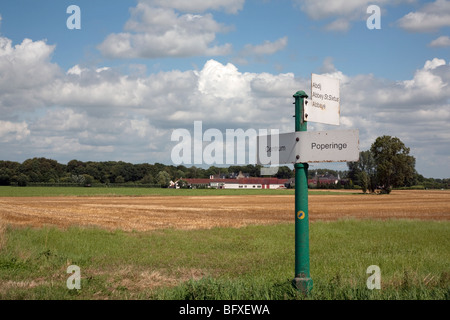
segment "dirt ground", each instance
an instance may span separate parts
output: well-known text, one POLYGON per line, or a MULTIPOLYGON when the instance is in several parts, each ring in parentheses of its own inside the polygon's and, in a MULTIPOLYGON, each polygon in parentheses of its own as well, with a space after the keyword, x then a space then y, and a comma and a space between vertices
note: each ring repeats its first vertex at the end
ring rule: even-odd
MULTIPOLYGON (((295 222, 294 195, 258 195, 256 196, 183 196, 113 197, 109 196, 99 197, 30 197, 0 198, 0 222, 17 226, 25 226, 40 227, 48 225, 64 228, 71 226, 94 226, 112 230, 117 229, 128 231, 146 231, 166 228, 187 229, 194 229, 218 227, 240 227, 253 224, 269 224, 295 222)), ((368 218, 381 219, 395 218, 402 219, 450 220, 450 191, 394 191, 389 195, 338 194, 334 195, 309 195, 309 216, 311 222, 322 220, 334 220, 342 218, 351 218, 364 219, 368 218)))

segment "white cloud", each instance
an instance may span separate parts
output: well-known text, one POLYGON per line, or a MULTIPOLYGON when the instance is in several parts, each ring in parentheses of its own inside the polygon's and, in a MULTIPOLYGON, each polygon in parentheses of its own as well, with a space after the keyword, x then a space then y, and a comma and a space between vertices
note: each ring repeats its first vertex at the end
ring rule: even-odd
POLYGON ((74 66, 68 70, 66 74, 71 75, 76 75, 80 76, 83 71, 87 71, 87 69, 84 69, 79 66, 80 65, 76 65, 74 66))
POLYGON ((317 20, 332 17, 341 16, 349 18, 355 16, 355 14, 362 14, 366 12, 368 5, 373 4, 377 4, 387 2, 385 1, 355 0, 327 0, 323 1, 309 0, 298 0, 296 1, 302 10, 310 17, 317 20))
POLYGON ((322 66, 320 69, 321 74, 325 76, 326 76, 340 80, 340 84, 344 84, 348 82, 349 82, 350 78, 342 73, 342 71, 337 70, 333 63, 333 58, 331 57, 326 57, 323 62, 322 66))
POLYGON ((426 70, 432 70, 437 68, 437 67, 446 65, 446 61, 443 59, 435 58, 432 60, 427 60, 425 64, 423 69, 426 70))
POLYGON ((441 28, 450 26, 450 1, 446 0, 436 0, 435 2, 429 3, 416 12, 411 12, 406 15, 399 20, 398 21, 398 25, 402 28, 408 31, 413 32, 433 32, 438 30, 441 28))
POLYGON ((266 40, 263 44, 257 45, 247 44, 244 48, 242 54, 245 55, 255 55, 259 56, 266 55, 271 55, 279 51, 284 49, 286 47, 288 40, 289 39, 285 36, 273 42, 266 40))
POLYGON ((441 36, 436 39, 432 41, 431 42, 429 45, 431 47, 446 47, 450 46, 450 37, 448 36, 441 36))
POLYGON ((432 71, 441 66, 445 66, 446 64, 445 60, 436 58, 432 60, 427 60, 423 68, 424 69, 417 70, 412 80, 408 80, 403 82, 404 88, 409 90, 404 92, 404 94, 415 95, 419 94, 423 97, 428 97, 431 99, 438 99, 443 96, 448 96, 450 99, 450 94, 446 94, 443 89, 449 86, 450 84, 444 81, 439 75, 432 71))
POLYGON ((26 122, 15 123, 13 122, 0 120, 0 142, 6 142, 19 141, 25 139, 26 137, 30 135, 30 131, 26 122))
POLYGON ((404 29, 411 32, 431 32, 436 31, 443 27, 447 27, 450 26, 450 14, 440 15, 442 14, 433 14, 422 12, 417 12, 413 13, 409 13, 399 20, 399 26, 404 29))
MULTIPOLYGON (((317 20, 333 19, 333 21, 325 25, 324 29, 328 31, 347 32, 351 27, 351 23, 355 21, 361 21, 366 20, 369 16, 366 9, 371 5, 378 5, 382 11, 386 11, 388 6, 398 5, 400 3, 411 3, 415 0, 398 0, 394 1, 384 0, 323 0, 319 1, 313 0, 294 0, 298 7, 312 19, 317 20)), ((413 15, 413 17, 409 17, 404 19, 400 24, 411 25, 417 23, 409 20, 415 20, 421 17, 413 15)), ((442 0, 437 0, 439 6, 441 2, 446 6, 446 1, 442 0)), ((444 20, 444 15, 442 19, 444 20)))
POLYGON ((288 41, 288 37, 286 36, 273 41, 265 40, 262 44, 255 45, 251 44, 246 44, 242 50, 231 60, 237 64, 245 65, 249 63, 249 60, 255 60, 260 62, 263 61, 266 56, 272 55, 280 51, 284 50, 287 45, 288 41))
POLYGON ((49 45, 44 41, 33 41, 29 39, 25 39, 19 44, 13 46, 11 40, 4 37, 0 37, 0 113, 4 119, 13 119, 14 110, 18 107, 23 111, 32 110, 37 106, 43 106, 45 103, 39 93, 39 89, 45 88, 48 84, 64 74, 56 64, 51 63, 51 59, 55 46, 49 45))
POLYGON ((87 119, 85 114, 76 112, 72 109, 66 108, 60 108, 54 109, 47 110, 46 115, 35 122, 31 128, 33 130, 45 131, 50 132, 71 132, 83 130, 87 129, 88 123, 87 119))
POLYGON ((347 19, 338 19, 329 24, 325 27, 325 30, 330 31, 345 32, 349 30, 350 28, 350 21, 347 19))
POLYGON ((135 8, 131 9, 131 19, 126 23, 125 32, 114 34, 110 34, 98 47, 104 56, 112 58, 146 58, 169 57, 182 57, 202 55, 213 56, 225 55, 230 53, 232 48, 231 44, 215 45, 216 34, 220 32, 226 32, 228 28, 214 20, 213 16, 209 13, 201 15, 185 14, 180 14, 169 8, 156 8, 140 2, 135 8))
POLYGON ((333 63, 333 58, 331 57, 326 57, 323 62, 320 71, 322 73, 332 73, 336 71, 338 71, 337 70, 333 63))
POLYGON ((204 12, 208 10, 223 10, 228 13, 236 13, 242 9, 244 4, 245 0, 207 0, 209 1, 201 0, 173 0, 169 1, 165 0, 141 0, 140 2, 148 3, 152 6, 162 7, 175 9, 184 12, 204 12))
POLYGON ((250 92, 250 86, 246 75, 241 74, 236 67, 230 63, 225 66, 214 60, 209 60, 204 67, 199 73, 198 84, 198 89, 201 94, 224 99, 238 98, 247 96, 250 92))
MULTIPOLYGON (((286 133, 293 130, 293 94, 299 90, 310 91, 310 79, 300 78, 293 73, 272 74, 243 72, 231 63, 222 63, 210 59, 198 70, 160 72, 148 75, 144 73, 131 76, 107 67, 88 67, 77 65, 64 72, 50 61, 53 48, 44 42, 25 42, 19 47, 11 46, 9 39, 0 38, 3 42, 0 50, 0 149, 12 157, 57 156, 61 161, 75 158, 94 160, 121 160, 133 162, 170 162, 171 147, 175 145, 169 141, 173 129, 180 128, 192 129, 194 121, 203 121, 204 128, 233 129, 263 129, 274 128, 286 133), (45 81, 37 81, 29 69, 41 74, 45 81)), ((446 168, 450 155, 442 153, 442 146, 448 144, 448 124, 450 120, 450 66, 446 60, 439 58, 430 59, 408 79, 393 81, 379 78, 370 74, 350 76, 335 67, 330 57, 323 61, 322 73, 341 79, 341 128, 359 128, 362 149, 369 147, 376 137, 384 134, 397 136, 409 146, 416 157, 419 172, 427 176, 438 174, 426 165, 432 160, 441 168, 446 168)), ((309 130, 337 130, 317 123, 308 123, 309 130)), ((450 176, 450 172, 443 172, 440 176, 450 176)))
POLYGON ((8 88, 10 90, 18 91, 42 85, 54 78, 60 71, 58 66, 49 62, 56 46, 52 45, 47 45, 45 41, 33 41, 29 39, 24 39, 22 43, 12 46, 12 40, 0 36, 0 86, 4 89, 8 88))
POLYGON ((93 70, 83 72, 77 78, 69 77, 74 75, 70 73, 68 78, 55 79, 50 86, 43 88, 40 94, 43 99, 53 105, 80 106, 91 106, 94 108, 104 109, 106 105, 110 108, 126 106, 128 107, 135 106, 139 106, 144 102, 145 93, 148 89, 148 86, 143 79, 131 79, 130 77, 122 75, 115 75, 101 74, 93 70))

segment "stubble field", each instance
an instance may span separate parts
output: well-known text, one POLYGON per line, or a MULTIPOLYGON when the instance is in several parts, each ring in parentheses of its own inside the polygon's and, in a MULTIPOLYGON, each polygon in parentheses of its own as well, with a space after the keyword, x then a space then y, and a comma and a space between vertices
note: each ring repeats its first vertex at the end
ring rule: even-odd
MULTIPOLYGON (((210 195, 208 196, 146 196, 132 197, 126 196, 116 197, 106 196, 84 197, 71 196, 59 197, 0 197, 0 216, 4 223, 16 226, 29 226, 33 227, 54 226, 61 228, 76 226, 100 227, 110 230, 137 231, 145 231, 161 229, 208 229, 216 227, 241 227, 251 225, 265 225, 290 222, 294 222, 294 195, 240 195, 218 196, 210 195)), ((311 222, 336 220, 349 218, 360 219, 408 219, 431 220, 450 220, 450 192, 446 191, 394 191, 389 195, 377 195, 341 193, 326 195, 309 195, 309 216, 311 222)))

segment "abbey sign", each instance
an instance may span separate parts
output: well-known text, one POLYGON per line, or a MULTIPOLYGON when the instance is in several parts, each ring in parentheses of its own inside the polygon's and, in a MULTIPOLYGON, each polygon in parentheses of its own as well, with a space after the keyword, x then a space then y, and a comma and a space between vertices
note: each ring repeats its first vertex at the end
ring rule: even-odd
POLYGON ((339 125, 340 115, 340 95, 339 80, 337 79, 315 74, 311 74, 311 99, 304 99, 304 107, 303 120, 334 125, 339 125))

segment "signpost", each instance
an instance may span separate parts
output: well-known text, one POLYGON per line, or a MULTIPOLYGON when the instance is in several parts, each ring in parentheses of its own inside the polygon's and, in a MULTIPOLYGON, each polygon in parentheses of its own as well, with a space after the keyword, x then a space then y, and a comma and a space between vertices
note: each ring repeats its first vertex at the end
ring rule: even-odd
POLYGON ((309 121, 318 122, 326 124, 339 125, 340 113, 340 97, 339 80, 321 75, 313 74, 311 76, 311 100, 304 99, 304 114, 302 115, 305 121, 309 121))
MULTIPOLYGON (((309 165, 306 163, 294 163, 295 175, 295 277, 292 281, 293 286, 305 294, 309 293, 313 286, 313 281, 310 276, 309 241, 309 226, 308 203, 308 169, 309 165)), ((294 94, 295 102, 295 132, 307 132, 307 123, 304 119, 303 114, 304 99, 308 97, 304 91, 299 91, 294 94)))
POLYGON ((313 281, 310 276, 309 243, 308 185, 308 163, 317 162, 347 162, 359 160, 359 130, 346 130, 311 132, 307 132, 307 121, 311 121, 329 124, 339 125, 340 109, 339 80, 312 74, 312 99, 308 100, 307 94, 302 90, 294 94, 295 102, 295 132, 268 136, 257 137, 257 163, 262 165, 272 164, 294 164, 295 172, 295 277, 292 281, 293 286, 305 294, 309 293, 313 286, 313 281))

